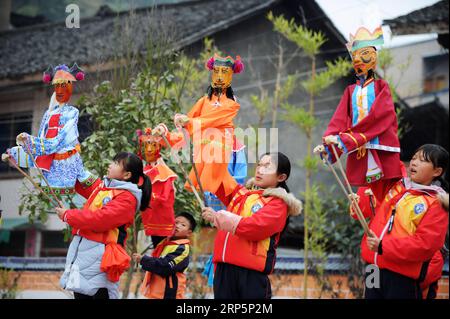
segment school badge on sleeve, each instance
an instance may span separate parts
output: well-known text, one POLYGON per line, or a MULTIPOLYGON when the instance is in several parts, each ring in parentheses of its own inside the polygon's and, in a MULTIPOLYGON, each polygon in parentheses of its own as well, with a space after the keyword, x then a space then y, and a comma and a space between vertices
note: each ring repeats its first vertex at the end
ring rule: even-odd
POLYGON ((251 209, 252 213, 256 213, 260 208, 261 210, 262 205, 261 207, 261 204, 257 203, 253 205, 251 209))
POLYGON ((417 216, 418 215, 422 213, 426 210, 426 207, 424 203, 418 203, 416 204, 415 204, 414 208, 414 212, 417 216))

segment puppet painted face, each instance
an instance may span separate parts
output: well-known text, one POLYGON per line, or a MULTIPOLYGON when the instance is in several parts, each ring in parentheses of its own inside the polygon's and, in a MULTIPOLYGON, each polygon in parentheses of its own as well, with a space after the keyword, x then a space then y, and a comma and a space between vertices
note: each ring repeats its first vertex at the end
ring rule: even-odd
POLYGON ((154 162, 160 158, 160 155, 161 145, 157 139, 153 137, 148 137, 143 139, 143 143, 142 144, 144 156, 147 163, 151 163, 154 162))
POLYGON ((377 60, 377 55, 375 47, 365 47, 356 50, 352 52, 352 62, 357 76, 367 76, 369 70, 375 71, 377 60))
POLYGON ((230 87, 231 85, 233 73, 233 69, 231 67, 227 66, 214 66, 213 70, 212 71, 212 82, 211 84, 213 88, 222 88, 224 89, 230 87))
POLYGON ((66 103, 70 100, 71 94, 72 96, 73 87, 71 82, 66 82, 64 83, 58 83, 54 85, 55 92, 56 96, 56 100, 60 103, 66 103))

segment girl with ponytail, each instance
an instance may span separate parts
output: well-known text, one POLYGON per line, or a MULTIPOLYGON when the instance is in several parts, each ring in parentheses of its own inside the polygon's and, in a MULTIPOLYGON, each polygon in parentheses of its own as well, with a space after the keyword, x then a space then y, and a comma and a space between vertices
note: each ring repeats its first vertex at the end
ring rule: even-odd
POLYGON ((118 164, 123 170, 127 174, 124 176, 119 175, 118 178, 132 183, 138 185, 138 187, 142 192, 139 210, 142 211, 149 207, 150 199, 151 199, 152 185, 150 180, 148 176, 144 174, 143 165, 142 161, 139 157, 132 153, 124 152, 120 152, 114 157, 113 162, 118 164), (142 184, 140 182, 142 178, 142 184))
POLYGON ((71 227, 73 237, 67 254, 65 270, 60 280, 61 287, 74 292, 75 299, 117 299, 119 295, 119 280, 122 273, 129 268, 131 259, 125 250, 127 235, 127 228, 133 224, 136 212, 146 209, 149 205, 151 196, 151 183, 149 179, 143 172, 143 164, 140 158, 135 154, 126 152, 120 152, 113 159, 108 169, 107 176, 101 181, 95 182, 96 187, 90 187, 88 193, 85 189, 78 192, 88 199, 82 209, 70 209, 56 208, 57 215, 71 227))
POLYGON ((365 287, 365 299, 410 299, 435 298, 437 291, 437 283, 441 276, 444 263, 444 257, 441 251, 444 245, 448 224, 448 194, 446 193, 447 183, 443 178, 447 168, 449 159, 449 154, 442 146, 431 144, 426 144, 418 148, 411 160, 408 169, 408 177, 399 178, 391 181, 384 180, 371 184, 370 189, 373 196, 374 202, 370 200, 371 195, 365 196, 359 191, 359 205, 365 217, 371 218, 369 225, 370 231, 370 236, 364 235, 361 245, 361 255, 363 260, 369 264, 374 264, 379 267, 380 283, 379 287, 365 287))
POLYGON ((213 224, 218 230, 215 242, 213 261, 216 265, 214 276, 214 295, 216 299, 271 299, 271 285, 268 276, 274 269, 276 258, 276 250, 280 236, 286 225, 289 216, 300 215, 303 204, 290 193, 286 182, 290 175, 291 165, 289 160, 283 153, 275 152, 263 154, 256 168, 255 177, 248 181, 246 187, 240 185, 235 181, 229 185, 223 185, 215 195, 223 202, 227 210, 214 211, 211 207, 207 207, 203 210, 202 217, 213 224), (224 188, 233 189, 232 193, 227 196, 224 188))

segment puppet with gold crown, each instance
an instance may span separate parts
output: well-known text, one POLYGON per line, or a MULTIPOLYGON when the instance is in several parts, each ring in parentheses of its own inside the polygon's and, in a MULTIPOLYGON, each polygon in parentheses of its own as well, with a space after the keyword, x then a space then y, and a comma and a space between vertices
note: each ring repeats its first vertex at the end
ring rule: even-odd
POLYGON ((347 48, 351 54, 353 66, 357 77, 356 84, 351 85, 346 88, 338 106, 323 136, 323 144, 316 147, 315 152, 322 152, 332 164, 336 159, 330 145, 334 143, 338 156, 344 153, 348 154, 346 174, 351 185, 358 186, 368 185, 382 179, 390 179, 401 177, 401 169, 398 164, 400 159, 400 145, 397 133, 397 118, 389 86, 386 81, 376 78, 375 71, 377 63, 377 47, 384 43, 381 25, 372 32, 363 27, 359 28, 354 36, 350 33, 350 40, 347 44, 347 48))
POLYGON ((3 161, 10 156, 18 166, 25 168, 36 168, 35 163, 41 171, 47 182, 40 181, 44 191, 62 195, 74 194, 76 190, 81 194, 87 189, 93 186, 96 178, 84 168, 80 153, 80 145, 78 139, 78 130, 77 126, 79 113, 78 109, 69 103, 73 89, 73 83, 84 79, 84 72, 75 64, 70 68, 65 65, 59 65, 54 68, 50 67, 44 72, 43 79, 45 83, 52 83, 54 87, 54 92, 40 125, 38 136, 33 136, 26 133, 20 133, 16 139, 18 146, 10 148, 2 157, 3 161))
MULTIPOLYGON (((233 75, 243 71, 244 66, 239 56, 235 59, 229 56, 224 58, 216 55, 208 60, 204 66, 212 72, 212 79, 206 95, 199 99, 187 115, 177 113, 174 118, 175 126, 179 128, 184 127, 192 138, 193 142, 194 164, 198 172, 199 179, 207 198, 213 199, 215 194, 220 187, 224 187, 225 194, 229 195, 234 189, 225 189, 225 185, 232 185, 224 179, 234 178, 241 182, 245 179, 247 172, 247 166, 245 158, 244 147, 235 137, 233 120, 239 111, 240 106, 235 97, 231 86, 233 75), (225 174, 228 169, 232 174, 225 174)), ((195 187, 199 187, 195 173, 192 169, 189 176, 195 187)), ((166 133, 168 129, 158 126, 158 130, 166 133)), ((189 191, 190 187, 187 182, 185 186, 189 191)))

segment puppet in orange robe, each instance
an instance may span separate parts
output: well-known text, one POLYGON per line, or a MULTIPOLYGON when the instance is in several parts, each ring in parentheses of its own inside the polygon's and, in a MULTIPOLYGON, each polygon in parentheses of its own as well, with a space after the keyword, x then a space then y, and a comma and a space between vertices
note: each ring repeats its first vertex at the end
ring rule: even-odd
MULTIPOLYGON (((144 168, 144 172, 150 179, 152 183, 152 189, 151 204, 147 209, 142 212, 142 220, 146 236, 151 236, 154 248, 164 238, 173 234, 175 223, 174 205, 175 199, 175 191, 174 182, 178 177, 166 164, 161 156, 160 151, 165 144, 161 137, 152 135, 152 128, 146 128, 143 133, 140 129, 137 132, 139 144, 138 155, 140 158, 145 160, 146 164, 144 168)), ((168 140, 172 143, 177 143, 182 139, 182 135, 174 133, 169 133, 168 140)))
POLYGON ((324 145, 317 146, 314 151, 328 157, 330 162, 334 162, 336 159, 330 145, 334 143, 339 157, 342 153, 348 153, 346 174, 351 185, 362 186, 381 180, 395 179, 401 177, 400 158, 400 145, 397 133, 397 119, 388 83, 380 79, 375 79, 374 72, 377 60, 377 55, 375 46, 384 44, 381 26, 372 33, 363 27, 357 30, 356 36, 350 35, 350 41, 347 46, 352 56, 353 65, 358 79, 357 83, 347 87, 323 137, 324 145))
MULTIPOLYGON (((232 181, 226 180, 232 178, 230 174, 225 174, 232 155, 234 135, 234 126, 233 121, 239 110, 240 106, 235 97, 231 85, 233 73, 239 73, 245 68, 238 55, 235 61, 228 55, 225 59, 216 55, 207 61, 206 66, 212 73, 212 81, 205 96, 199 99, 187 115, 175 114, 174 121, 176 127, 184 126, 193 140, 194 160, 204 192, 216 193, 221 185, 230 185, 232 181)), ((192 169, 189 177, 196 188, 198 185, 195 174, 192 169)), ((228 196, 233 190, 225 187, 225 192, 228 196)), ((190 189, 190 184, 186 183, 185 188, 190 189)))

